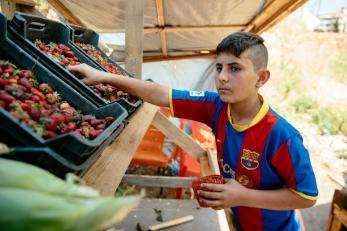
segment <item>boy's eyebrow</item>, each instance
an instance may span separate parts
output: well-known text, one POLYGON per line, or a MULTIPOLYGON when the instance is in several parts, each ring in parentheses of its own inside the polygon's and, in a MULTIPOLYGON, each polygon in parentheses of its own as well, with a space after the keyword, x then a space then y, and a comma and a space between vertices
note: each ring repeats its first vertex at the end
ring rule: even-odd
MULTIPOLYGON (((232 63, 227 63, 228 66, 237 65, 243 66, 241 63, 237 62, 230 62, 232 63)), ((223 65, 220 63, 216 63, 216 65, 223 65)))

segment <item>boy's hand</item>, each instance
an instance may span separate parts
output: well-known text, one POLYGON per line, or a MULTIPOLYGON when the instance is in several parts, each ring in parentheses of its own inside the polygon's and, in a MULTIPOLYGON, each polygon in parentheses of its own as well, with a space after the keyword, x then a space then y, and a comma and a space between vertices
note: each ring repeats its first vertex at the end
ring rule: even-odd
POLYGON ((238 206, 242 205, 243 196, 247 193, 247 188, 241 185, 240 183, 233 179, 231 179, 225 184, 208 184, 206 183, 202 184, 203 190, 198 191, 200 197, 200 201, 203 201, 207 205, 211 207, 216 210, 238 206))
POLYGON ((104 72, 103 72, 91 67, 91 66, 84 64, 79 64, 81 65, 68 66, 67 68, 69 71, 77 73, 79 76, 77 77, 81 77, 83 82, 88 85, 95 85, 101 83, 105 81, 105 74, 108 74, 104 72))

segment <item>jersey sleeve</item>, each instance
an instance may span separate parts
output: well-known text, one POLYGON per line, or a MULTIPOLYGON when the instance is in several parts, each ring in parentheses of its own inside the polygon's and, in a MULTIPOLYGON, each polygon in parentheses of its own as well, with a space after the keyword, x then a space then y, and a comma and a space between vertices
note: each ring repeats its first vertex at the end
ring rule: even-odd
POLYGON ((290 190, 304 198, 312 200, 316 200, 318 197, 318 190, 315 177, 312 166, 310 160, 309 154, 307 150, 303 144, 303 140, 300 134, 297 134, 289 139, 281 145, 271 160, 271 163, 287 186, 290 190))
POLYGON ((172 116, 182 118, 198 121, 204 123, 212 128, 213 115, 216 109, 217 103, 219 97, 217 93, 212 92, 192 91, 181 90, 171 89, 169 93, 170 103, 170 108, 172 116))

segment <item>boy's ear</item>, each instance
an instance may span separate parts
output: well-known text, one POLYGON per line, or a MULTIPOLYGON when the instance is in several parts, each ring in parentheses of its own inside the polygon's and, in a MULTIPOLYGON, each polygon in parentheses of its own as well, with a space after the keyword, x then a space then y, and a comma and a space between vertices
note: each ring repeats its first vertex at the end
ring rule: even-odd
POLYGON ((256 87, 259 88, 263 86, 270 78, 270 71, 267 69, 263 69, 258 72, 258 79, 256 83, 256 87))

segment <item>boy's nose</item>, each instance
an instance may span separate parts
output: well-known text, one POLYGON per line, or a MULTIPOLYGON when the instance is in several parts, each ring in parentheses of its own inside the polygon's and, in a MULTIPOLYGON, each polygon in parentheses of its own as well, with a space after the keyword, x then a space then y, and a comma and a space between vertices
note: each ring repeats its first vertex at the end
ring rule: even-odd
POLYGON ((221 71, 223 72, 220 72, 218 76, 218 80, 221 82, 227 82, 228 80, 227 72, 226 74, 225 71, 221 71))

